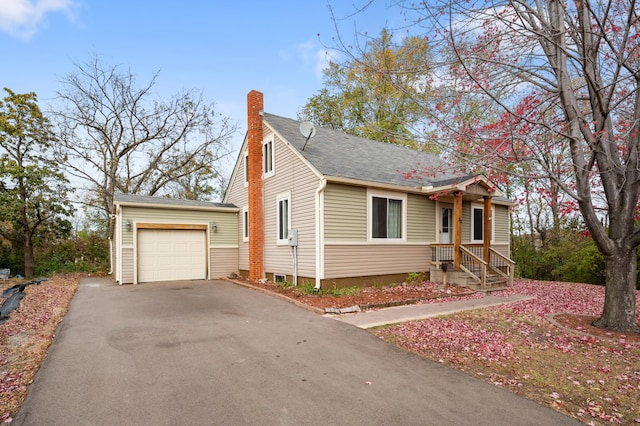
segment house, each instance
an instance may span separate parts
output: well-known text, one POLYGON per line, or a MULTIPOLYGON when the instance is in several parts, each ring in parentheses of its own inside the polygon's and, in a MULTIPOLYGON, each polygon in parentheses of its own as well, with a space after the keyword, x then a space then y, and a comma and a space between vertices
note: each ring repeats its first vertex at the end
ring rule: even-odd
POLYGON ((111 264, 114 277, 119 284, 172 280, 210 279, 225 276, 238 271, 238 210, 234 205, 187 200, 174 200, 166 198, 121 194, 116 194, 114 198, 115 216, 115 235, 111 250, 111 264))
POLYGON ((317 288, 383 284, 403 281, 411 272, 429 272, 431 279, 489 288, 492 281, 502 284, 513 279, 513 262, 509 259, 510 245, 509 210, 512 204, 497 187, 483 176, 460 176, 434 155, 398 146, 364 139, 264 112, 262 92, 253 91, 248 94, 248 132, 236 162, 224 200, 225 205, 237 206, 239 212, 237 241, 238 253, 237 264, 240 274, 249 278, 312 284, 317 288), (429 175, 410 173, 416 169, 429 170, 429 175))

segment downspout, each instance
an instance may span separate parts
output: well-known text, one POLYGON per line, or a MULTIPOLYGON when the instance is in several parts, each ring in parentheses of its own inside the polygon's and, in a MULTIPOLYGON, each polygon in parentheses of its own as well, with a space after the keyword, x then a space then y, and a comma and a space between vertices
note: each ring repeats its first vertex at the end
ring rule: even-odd
POLYGON ((316 209, 315 224, 315 237, 316 259, 316 273, 314 290, 319 292, 321 285, 321 279, 324 278, 324 200, 323 193, 327 184, 327 180, 323 177, 320 181, 315 194, 315 205, 316 209))

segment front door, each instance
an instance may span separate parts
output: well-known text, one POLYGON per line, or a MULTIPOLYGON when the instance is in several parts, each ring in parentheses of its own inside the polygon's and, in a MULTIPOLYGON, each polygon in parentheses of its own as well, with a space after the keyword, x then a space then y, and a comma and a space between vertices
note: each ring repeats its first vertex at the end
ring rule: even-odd
POLYGON ((440 242, 442 244, 453 244, 453 207, 441 207, 441 219, 440 242))

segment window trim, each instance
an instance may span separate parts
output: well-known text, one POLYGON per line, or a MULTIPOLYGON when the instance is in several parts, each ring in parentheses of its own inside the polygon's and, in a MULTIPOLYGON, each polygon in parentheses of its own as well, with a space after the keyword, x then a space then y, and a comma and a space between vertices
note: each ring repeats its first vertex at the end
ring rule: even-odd
POLYGON ((242 241, 244 242, 248 242, 249 240, 249 228, 250 224, 249 219, 249 215, 248 206, 245 206, 242 210, 242 241))
POLYGON ((291 205, 291 191, 287 191, 276 195, 276 219, 275 217, 276 224, 276 245, 288 245, 288 230, 292 228, 291 205), (283 234, 281 231, 280 217, 281 209, 280 211, 281 202, 287 200, 287 228, 283 234), (284 238, 279 238, 282 234, 284 238))
POLYGON ((273 135, 271 135, 263 141, 262 146, 262 154, 263 158, 262 165, 263 178, 267 178, 275 175, 275 139, 273 135), (267 160, 267 148, 269 145, 271 146, 270 151, 271 154, 270 159, 270 170, 266 172, 267 160))
MULTIPOLYGON (((474 210, 482 210, 482 220, 484 221, 484 210, 484 205, 478 204, 471 204, 470 215, 470 241, 473 243, 484 243, 484 238, 479 240, 475 239, 475 219, 474 210)), ((490 242, 494 244, 495 236, 495 209, 493 205, 491 207, 491 215, 490 219, 491 223, 491 237, 490 242)), ((483 221, 483 227, 484 223, 483 221)))
POLYGON ((244 165, 243 170, 243 176, 244 186, 246 187, 248 186, 249 172, 249 164, 248 149, 244 151, 243 161, 244 165))
POLYGON ((367 241, 370 243, 386 244, 391 243, 405 243, 407 240, 407 194, 387 191, 375 190, 367 189, 367 241), (383 198, 397 200, 401 201, 401 219, 402 221, 401 228, 402 238, 373 238, 373 197, 379 198, 383 198))

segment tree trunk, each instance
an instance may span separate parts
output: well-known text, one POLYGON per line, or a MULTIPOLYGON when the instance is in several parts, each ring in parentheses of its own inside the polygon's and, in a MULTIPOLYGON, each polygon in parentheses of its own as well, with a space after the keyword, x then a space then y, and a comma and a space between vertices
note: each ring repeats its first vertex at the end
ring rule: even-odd
POLYGON ((33 247, 30 235, 26 234, 24 241, 24 272, 25 278, 29 279, 33 277, 35 272, 35 267, 34 254, 33 247))
POLYGON ((606 294, 603 312, 601 318, 593 322, 593 326, 619 331, 640 333, 640 328, 636 321, 636 300, 637 248, 631 250, 620 248, 613 255, 605 256, 606 282, 606 294))

